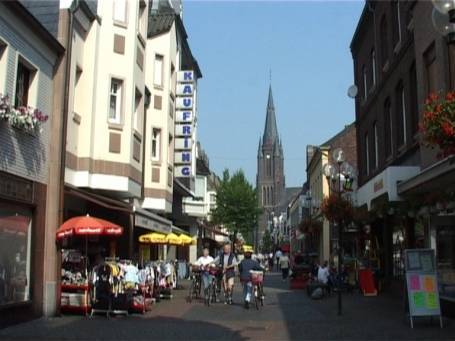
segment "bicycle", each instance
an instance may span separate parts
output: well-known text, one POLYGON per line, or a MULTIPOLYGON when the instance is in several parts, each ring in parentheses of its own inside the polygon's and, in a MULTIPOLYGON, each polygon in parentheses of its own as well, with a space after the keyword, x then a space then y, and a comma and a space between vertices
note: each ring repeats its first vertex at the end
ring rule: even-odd
POLYGON ((200 296, 202 284, 201 273, 199 267, 193 266, 192 269, 190 278, 191 282, 189 290, 189 294, 188 299, 189 303, 192 303, 193 298, 199 298, 200 296))
POLYGON ((263 282, 264 272, 262 271, 250 271, 251 277, 251 282, 253 286, 253 291, 254 303, 257 310, 259 310, 259 308, 264 306, 264 299, 263 282))
POLYGON ((218 299, 218 293, 221 292, 219 277, 220 273, 222 273, 222 270, 218 267, 211 267, 208 272, 211 276, 211 279, 209 287, 205 290, 207 291, 205 295, 206 305, 210 307, 210 304, 216 303, 218 299))

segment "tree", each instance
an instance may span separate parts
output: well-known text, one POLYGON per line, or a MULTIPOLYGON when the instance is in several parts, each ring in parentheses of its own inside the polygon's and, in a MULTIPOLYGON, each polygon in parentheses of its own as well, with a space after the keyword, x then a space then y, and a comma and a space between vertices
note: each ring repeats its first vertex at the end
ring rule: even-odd
POLYGON ((257 195, 255 190, 246 178, 242 170, 238 170, 231 176, 227 168, 223 173, 223 177, 217 190, 216 199, 217 205, 213 213, 213 221, 224 226, 235 235, 240 231, 244 237, 252 236, 254 228, 257 224, 260 211, 258 204, 257 195))

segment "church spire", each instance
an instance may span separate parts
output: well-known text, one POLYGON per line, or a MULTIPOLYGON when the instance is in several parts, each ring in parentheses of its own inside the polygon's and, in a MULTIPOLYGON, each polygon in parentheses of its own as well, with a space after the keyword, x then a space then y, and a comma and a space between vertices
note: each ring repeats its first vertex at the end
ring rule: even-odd
POLYGON ((273 101, 272 89, 270 84, 268 98, 267 111, 265 127, 264 131, 263 142, 264 144, 269 143, 275 143, 278 139, 277 125, 276 124, 275 109, 273 101))

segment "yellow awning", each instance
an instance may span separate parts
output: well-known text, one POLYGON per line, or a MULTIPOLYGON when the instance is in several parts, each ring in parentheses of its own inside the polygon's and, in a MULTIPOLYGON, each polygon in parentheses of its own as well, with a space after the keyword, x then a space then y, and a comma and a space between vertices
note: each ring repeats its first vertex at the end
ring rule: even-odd
POLYGON ((180 238, 182 241, 183 245, 194 245, 196 244, 196 240, 184 234, 182 234, 181 233, 180 238))
POLYGON ((166 244, 167 242, 167 240, 166 235, 158 233, 152 232, 154 233, 150 233, 143 235, 142 234, 139 238, 139 242, 143 243, 158 244, 166 244))
POLYGON ((182 245, 183 243, 182 239, 177 235, 173 233, 171 233, 166 236, 166 242, 171 245, 182 245))

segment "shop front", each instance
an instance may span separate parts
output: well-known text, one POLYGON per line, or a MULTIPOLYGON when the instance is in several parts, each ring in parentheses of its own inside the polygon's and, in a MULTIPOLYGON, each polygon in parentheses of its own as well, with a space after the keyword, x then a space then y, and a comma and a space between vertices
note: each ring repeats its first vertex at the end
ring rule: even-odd
POLYGON ((409 166, 390 166, 359 188, 357 192, 357 211, 365 211, 365 218, 358 228, 357 232, 359 243, 351 245, 352 251, 357 253, 357 265, 360 270, 364 269, 373 273, 376 281, 376 290, 380 291, 387 288, 396 293, 401 293, 404 269, 403 254, 404 249, 415 244, 416 233, 411 232, 416 228, 408 215, 407 204, 397 192, 397 186, 400 182, 404 181, 419 173, 419 167, 409 166))
POLYGON ((138 259, 140 263, 145 263, 151 261, 163 261, 168 259, 168 249, 165 240, 166 236, 172 232, 172 222, 154 213, 138 208, 135 209, 134 220, 135 225, 134 232, 134 250, 135 258, 138 259), (140 237, 151 233, 155 233, 156 242, 150 243, 146 243, 140 242, 140 237))
POLYGON ((45 233, 46 186, 42 184, 11 175, 0 171, 0 327, 13 323, 32 318, 41 314, 43 299, 43 274, 45 265, 43 252, 45 233))
POLYGON ((444 313, 448 313, 453 316, 455 315, 455 180, 455 156, 450 156, 423 170, 416 176, 398 185, 399 194, 406 198, 409 201, 413 203, 413 214, 424 232, 424 238, 418 242, 422 247, 426 247, 434 249, 436 254, 439 288, 439 293, 444 313))

